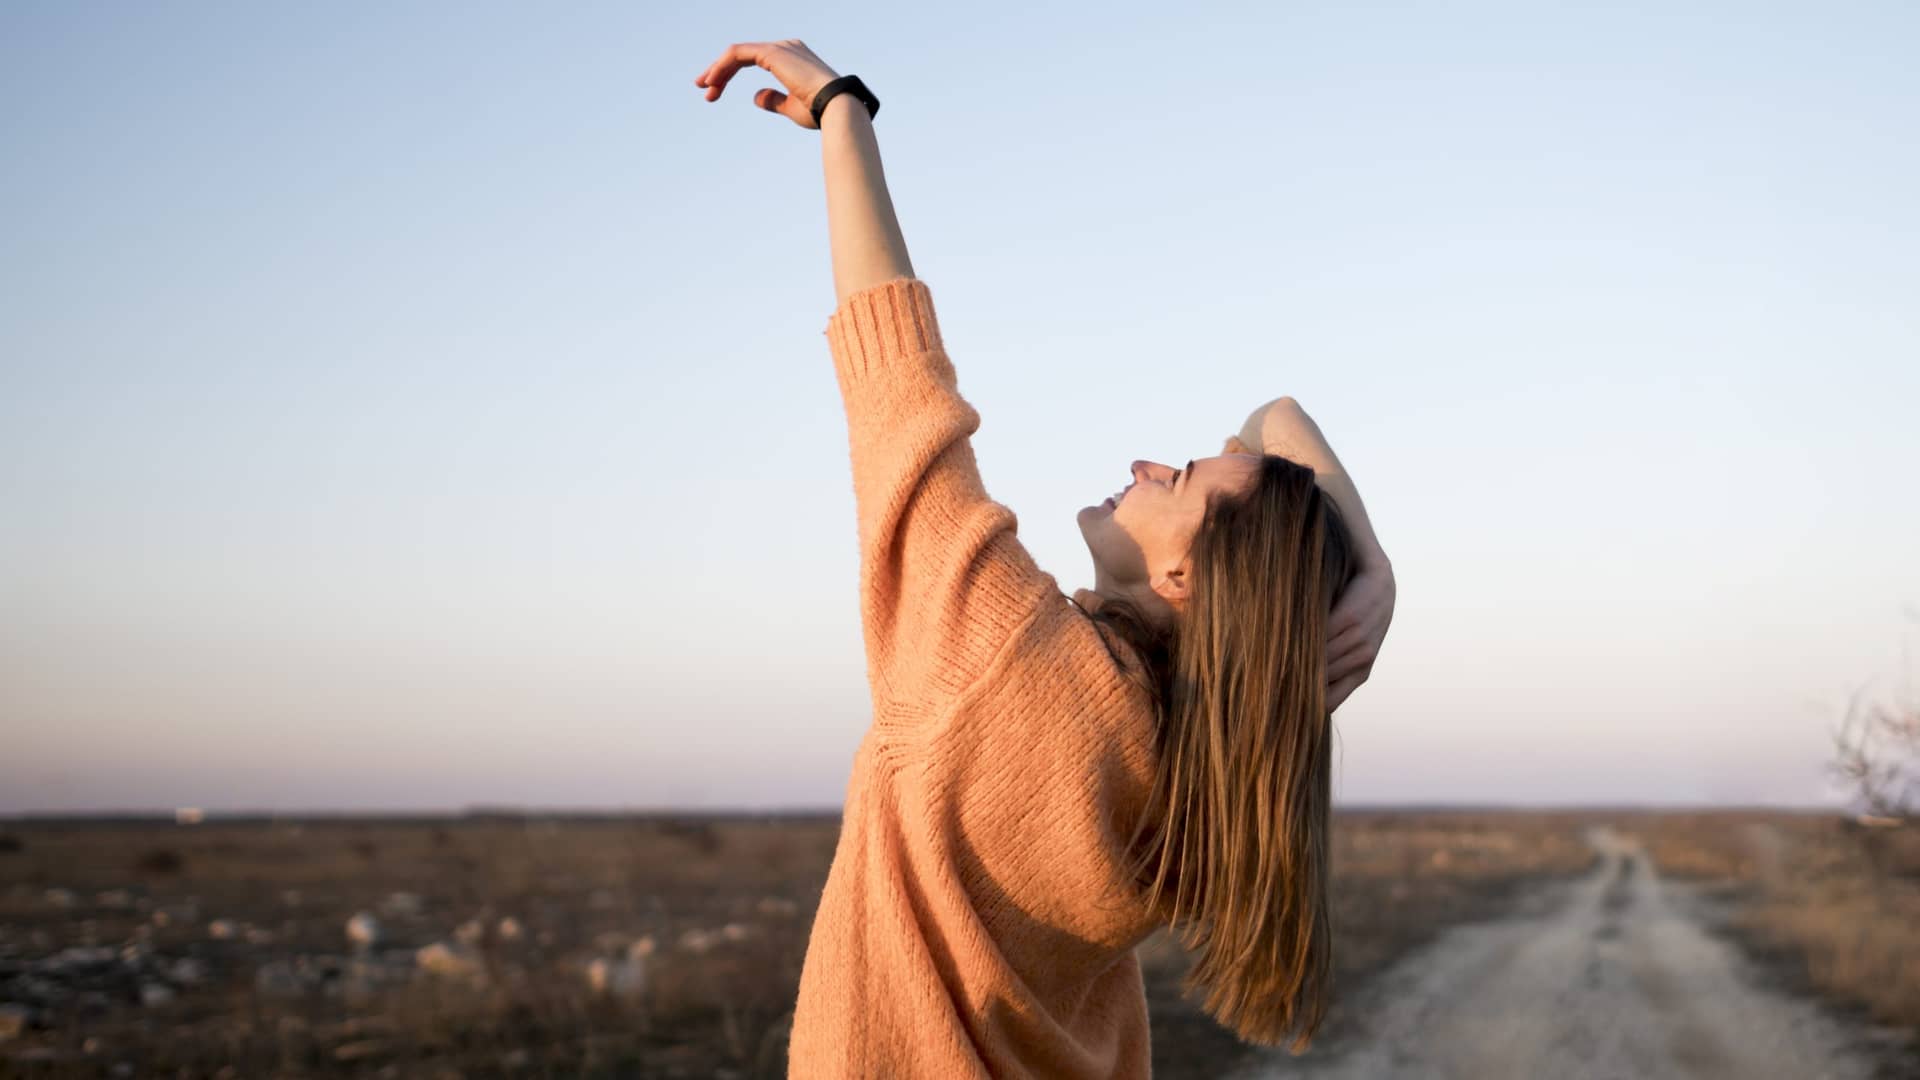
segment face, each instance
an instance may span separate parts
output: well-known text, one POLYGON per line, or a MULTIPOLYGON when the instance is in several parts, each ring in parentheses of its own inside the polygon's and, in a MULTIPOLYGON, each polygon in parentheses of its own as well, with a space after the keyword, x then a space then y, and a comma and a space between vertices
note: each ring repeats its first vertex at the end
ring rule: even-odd
POLYGON ((1146 601, 1148 592, 1174 606, 1184 600, 1189 565, 1186 557, 1210 496, 1217 492, 1240 494, 1253 483, 1261 458, 1251 454, 1230 454, 1194 460, 1179 468, 1144 460, 1131 463, 1132 482, 1110 499, 1078 511, 1077 520, 1096 567, 1094 591, 1108 595, 1131 594, 1146 601))

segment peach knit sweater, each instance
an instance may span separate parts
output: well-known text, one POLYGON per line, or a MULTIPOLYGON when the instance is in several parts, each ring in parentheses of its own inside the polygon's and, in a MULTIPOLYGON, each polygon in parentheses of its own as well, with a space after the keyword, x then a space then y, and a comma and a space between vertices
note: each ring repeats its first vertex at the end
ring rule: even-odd
POLYGON ((787 1075, 798 1078, 1142 1078, 1150 1076, 1148 1013, 1135 948, 1157 925, 1121 878, 1121 849, 1144 803, 1156 752, 1150 702, 1119 666, 1138 662, 1086 614, 1100 599, 1084 588, 1068 599, 1019 542, 1014 513, 984 492, 970 439, 980 416, 960 395, 925 282, 904 276, 848 295, 825 329, 846 408, 858 520, 860 603, 874 718, 855 754, 837 847, 810 935, 795 1010, 787 1075))

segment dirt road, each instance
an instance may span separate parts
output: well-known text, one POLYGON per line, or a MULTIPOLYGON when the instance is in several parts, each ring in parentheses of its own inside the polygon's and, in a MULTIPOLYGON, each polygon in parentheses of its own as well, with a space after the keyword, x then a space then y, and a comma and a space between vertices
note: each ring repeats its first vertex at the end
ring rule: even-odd
POLYGON ((1888 1033, 1851 1029, 1809 1002, 1762 988, 1743 955, 1702 928, 1685 893, 1659 880, 1648 857, 1625 836, 1600 826, 1586 834, 1602 858, 1594 872, 1566 886, 1539 891, 1508 919, 1456 928, 1379 976, 1353 1008, 1366 1018, 1360 1037, 1294 1058, 1279 1050, 1230 1075, 1236 1080, 1288 1077, 1495 1080, 1503 1078, 1705 1078, 1709 1080, 1857 1080, 1886 1075, 1888 1033))

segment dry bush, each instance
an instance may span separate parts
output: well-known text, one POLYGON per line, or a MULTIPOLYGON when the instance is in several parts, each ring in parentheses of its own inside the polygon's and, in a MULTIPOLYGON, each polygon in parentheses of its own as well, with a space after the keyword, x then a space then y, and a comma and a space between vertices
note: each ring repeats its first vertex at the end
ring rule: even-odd
POLYGON ((1786 982, 1857 1004, 1879 1020, 1902 1026, 1920 1027, 1920 981, 1910 973, 1920 970, 1920 829, 1867 829, 1847 815, 1774 811, 1722 811, 1648 816, 1640 836, 1662 873, 1695 881, 1730 902, 1726 930, 1786 982), (1861 843, 1862 830, 1874 833, 1872 842, 1861 843))

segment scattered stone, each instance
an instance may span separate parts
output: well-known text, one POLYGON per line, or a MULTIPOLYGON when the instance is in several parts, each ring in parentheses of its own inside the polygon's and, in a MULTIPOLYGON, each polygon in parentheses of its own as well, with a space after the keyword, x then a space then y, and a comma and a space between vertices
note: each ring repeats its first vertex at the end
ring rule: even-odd
POLYGON ((249 945, 264 946, 273 944, 275 937, 273 933, 267 929, 256 927, 248 927, 245 932, 245 939, 249 945))
POLYGON ((476 979, 484 977, 484 968, 477 956, 467 949, 436 942, 420 949, 414 955, 414 961, 422 972, 439 977, 476 979))
POLYGON ((719 933, 724 940, 735 942, 741 941, 753 936, 757 933, 756 928, 743 923, 733 922, 722 927, 719 933))
POLYGON ((515 942, 521 940, 524 935, 524 927, 516 918, 509 916, 501 919, 497 926, 497 933, 500 940, 507 942, 515 942))
POLYGON ((284 961, 272 961, 262 965, 256 970, 255 983, 256 993, 268 997, 287 997, 298 996, 304 992, 305 986, 291 964, 284 961))
POLYGON ((381 906, 381 913, 389 917, 401 919, 419 917, 423 908, 421 898, 412 892, 398 891, 389 895, 381 906))
POLYGON ((221 918, 209 922, 206 929, 209 936, 217 940, 229 940, 238 936, 239 929, 236 923, 229 919, 221 918))
POLYGON ((478 945, 485 937, 486 927, 477 919, 471 919, 459 926, 454 932, 455 939, 461 943, 470 947, 478 945))
POLYGON ((90 1036, 83 1041, 81 1048, 82 1054, 92 1056, 103 1053, 106 1048, 104 1041, 97 1036, 90 1036))
POLYGON ((717 936, 711 932, 700 928, 686 930, 679 938, 679 947, 683 950, 699 954, 709 951, 717 941, 717 936))
POLYGON ((334 1049, 334 1059, 343 1062, 361 1061, 388 1053, 390 1044, 384 1040, 374 1039, 366 1039, 342 1044, 334 1049))
POLYGON ((300 889, 284 889, 281 896, 283 905, 290 907, 297 907, 301 905, 304 898, 300 889))
POLYGON ((506 1052, 501 1056, 501 1064, 503 1068, 512 1069, 519 1069, 527 1067, 531 1062, 531 1053, 523 1048, 517 1048, 506 1052))
POLYGON ((167 975, 170 981, 181 986, 194 986, 203 981, 206 975, 206 967, 200 960, 190 957, 185 957, 175 961, 168 969, 167 975))
POLYGON ((646 985, 646 970, 644 965, 624 960, 617 960, 601 957, 592 961, 587 967, 587 980, 590 988, 597 993, 628 997, 643 993, 646 985))
POLYGON ((52 906, 60 908, 72 908, 75 903, 75 894, 69 889, 55 887, 46 889, 43 895, 46 903, 52 906))
POLYGON ((127 889, 114 889, 100 892, 96 894, 95 901, 98 906, 111 909, 122 910, 133 908, 135 900, 132 894, 127 889))
POLYGON ((118 957, 116 950, 106 947, 71 946, 51 956, 40 964, 42 972, 56 976, 73 975, 114 965, 118 957))
POLYGON ((192 900, 156 907, 152 915, 153 924, 161 928, 173 925, 187 926, 197 922, 200 914, 198 904, 192 900))
POLYGON ((762 914, 788 916, 797 914, 798 906, 793 900, 781 897, 768 896, 761 899, 756 906, 758 911, 762 914))
POLYGON ((176 996, 175 991, 170 987, 162 983, 143 983, 140 988, 140 999, 143 1006, 152 1007, 158 1007, 167 1005, 173 1002, 176 996))
POLYGON ((357 950, 364 951, 369 950, 379 943, 382 937, 380 923, 371 913, 359 912, 350 918, 346 925, 346 935, 349 941, 357 950))

